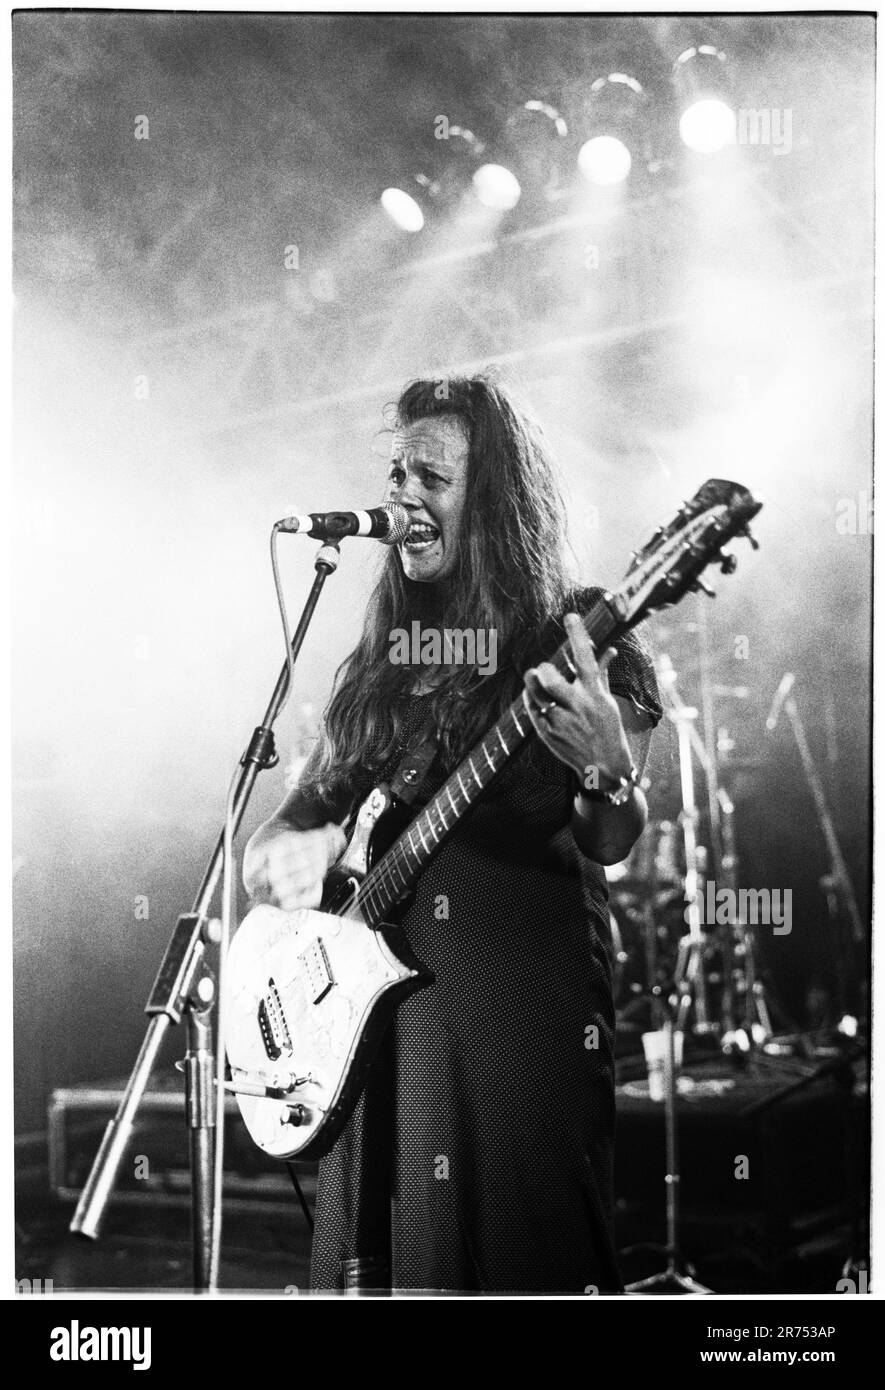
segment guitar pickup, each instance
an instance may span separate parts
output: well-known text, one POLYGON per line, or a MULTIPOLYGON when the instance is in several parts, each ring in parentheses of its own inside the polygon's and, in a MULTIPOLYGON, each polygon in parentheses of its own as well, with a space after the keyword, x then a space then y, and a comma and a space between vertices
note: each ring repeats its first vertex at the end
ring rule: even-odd
POLYGON ((320 1002, 332 986, 334 981, 324 945, 320 938, 315 938, 299 955, 298 959, 303 969, 307 996, 315 1004, 320 1002))
POLYGON ((268 991, 258 1006, 258 1022, 264 1047, 270 1061, 278 1061, 284 1050, 291 1055, 292 1044, 282 1005, 274 980, 270 978, 268 991))

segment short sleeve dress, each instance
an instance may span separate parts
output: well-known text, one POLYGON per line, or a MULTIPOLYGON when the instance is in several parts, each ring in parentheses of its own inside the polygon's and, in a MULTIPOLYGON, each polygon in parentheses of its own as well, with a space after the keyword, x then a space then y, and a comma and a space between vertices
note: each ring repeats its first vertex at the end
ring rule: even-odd
MULTIPOLYGON (((539 1293, 614 1292, 622 1288, 612 1238, 612 1165, 614 1130, 614 1026, 607 885, 603 868, 579 853, 569 827, 578 778, 533 738, 447 839, 423 873, 402 921, 406 937, 436 979, 399 1006, 354 1112, 319 1172, 311 1279, 314 1292, 364 1289, 474 1293, 539 1293)), ((661 711, 652 661, 641 641, 628 633, 609 669, 609 688, 660 721, 661 711)), ((428 696, 412 696, 406 705, 402 747, 426 726, 428 696)), ((444 781, 442 773, 425 787, 427 799, 444 781)), ((584 609, 601 590, 585 590, 580 598, 584 609)), ((389 778, 400 758, 397 753, 382 775, 389 778)))

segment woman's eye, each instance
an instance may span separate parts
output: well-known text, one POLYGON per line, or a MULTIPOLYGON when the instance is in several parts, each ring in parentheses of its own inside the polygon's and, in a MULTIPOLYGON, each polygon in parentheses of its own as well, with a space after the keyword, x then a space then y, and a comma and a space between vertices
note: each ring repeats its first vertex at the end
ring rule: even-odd
MULTIPOLYGON (((427 471, 422 471, 420 477, 423 484, 429 488, 434 489, 442 485, 447 481, 443 476, 427 471)), ((402 483, 406 476, 405 470, 398 467, 391 468, 388 476, 389 482, 398 487, 402 483)))

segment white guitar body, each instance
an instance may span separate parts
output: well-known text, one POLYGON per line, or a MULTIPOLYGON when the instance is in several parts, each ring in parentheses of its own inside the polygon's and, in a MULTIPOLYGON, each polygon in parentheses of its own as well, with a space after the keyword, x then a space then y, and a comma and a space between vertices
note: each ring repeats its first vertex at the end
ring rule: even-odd
POLYGON ((234 1087, 253 1086, 262 1094, 236 1093, 249 1134, 266 1153, 278 1158, 317 1157, 330 1149, 349 1113, 390 1013, 404 994, 428 981, 416 962, 406 963, 391 949, 385 928, 370 930, 359 911, 349 917, 308 909, 287 912, 262 904, 247 914, 234 938, 227 958, 228 1058, 234 1087))

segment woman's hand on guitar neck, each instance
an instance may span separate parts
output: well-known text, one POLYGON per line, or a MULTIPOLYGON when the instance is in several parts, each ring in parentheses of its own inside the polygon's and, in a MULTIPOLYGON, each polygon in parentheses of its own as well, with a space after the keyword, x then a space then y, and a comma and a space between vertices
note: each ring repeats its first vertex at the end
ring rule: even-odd
POLYGON ((311 830, 296 830, 280 820, 270 820, 249 839, 244 856, 243 871, 244 886, 254 902, 265 902, 289 912, 299 908, 316 908, 320 904, 324 880, 329 869, 340 856, 346 846, 346 838, 340 827, 332 823, 311 830))
POLYGON ((616 698, 610 693, 606 672, 617 651, 610 647, 598 659, 580 618, 574 614, 566 614, 565 624, 575 677, 571 682, 551 663, 545 662, 526 673, 525 684, 529 699, 527 706, 529 717, 540 739, 555 756, 574 770, 583 781, 589 767, 595 767, 617 785, 617 777, 629 774, 633 758, 616 698))

